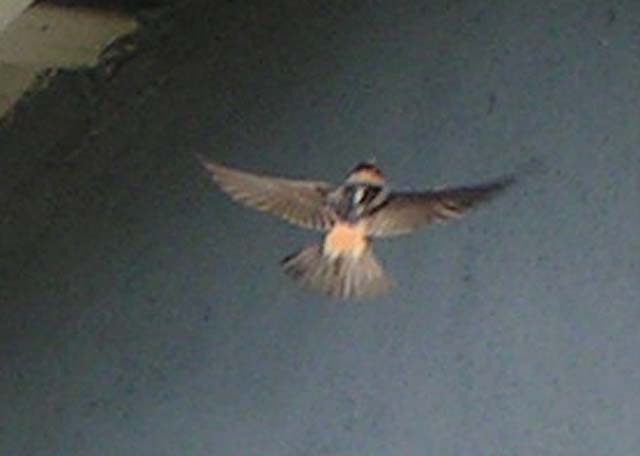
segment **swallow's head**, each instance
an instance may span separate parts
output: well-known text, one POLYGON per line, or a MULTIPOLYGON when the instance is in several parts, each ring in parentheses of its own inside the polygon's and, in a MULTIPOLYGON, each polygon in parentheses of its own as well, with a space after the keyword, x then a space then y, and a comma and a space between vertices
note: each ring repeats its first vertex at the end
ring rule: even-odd
POLYGON ((384 186, 386 183, 386 178, 379 168, 371 162, 361 162, 354 167, 349 173, 347 177, 346 182, 350 184, 364 184, 376 186, 384 186))
POLYGON ((349 172, 343 185, 336 190, 333 203, 337 214, 343 219, 352 222, 357 220, 368 211, 380 205, 385 200, 388 193, 387 182, 385 177, 379 168, 371 162, 362 162, 358 164, 349 172))

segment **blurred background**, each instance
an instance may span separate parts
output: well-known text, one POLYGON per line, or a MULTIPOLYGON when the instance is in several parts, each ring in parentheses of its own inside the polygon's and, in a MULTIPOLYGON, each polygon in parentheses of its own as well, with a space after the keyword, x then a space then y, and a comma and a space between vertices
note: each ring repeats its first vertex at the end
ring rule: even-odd
MULTIPOLYGON (((640 3, 633 0, 501 1, 194 1, 117 3, 112 10, 136 22, 136 31, 112 42, 97 64, 57 70, 44 87, 20 99, 2 121, 0 137, 0 454, 7 455, 550 455, 631 455, 640 453, 640 233, 640 127, 640 3), (354 164, 373 157, 398 189, 481 182, 507 173, 528 170, 509 192, 460 221, 376 244, 376 251, 398 284, 392 295, 362 303, 340 303, 300 290, 279 271, 279 260, 320 236, 236 205, 214 187, 196 159, 196 153, 246 170, 339 182, 354 164)), ((84 2, 55 2, 57 8, 76 8, 84 2)))

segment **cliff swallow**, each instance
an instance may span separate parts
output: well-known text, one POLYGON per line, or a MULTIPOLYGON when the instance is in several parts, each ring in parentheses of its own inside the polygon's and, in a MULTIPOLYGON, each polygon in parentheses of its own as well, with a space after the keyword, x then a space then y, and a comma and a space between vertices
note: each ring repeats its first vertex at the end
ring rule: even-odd
POLYGON ((322 243, 309 246, 282 260, 283 271, 303 286, 340 299, 362 298, 385 294, 393 283, 372 251, 372 239, 406 234, 434 222, 442 222, 459 217, 476 203, 488 200, 513 182, 513 178, 508 177, 477 185, 464 187, 433 189, 421 192, 396 192, 389 189, 387 180, 379 168, 372 163, 362 162, 352 169, 342 184, 337 186, 323 181, 299 180, 245 172, 202 159, 203 164, 219 187, 235 200, 255 209, 271 213, 299 226, 326 232, 322 243))

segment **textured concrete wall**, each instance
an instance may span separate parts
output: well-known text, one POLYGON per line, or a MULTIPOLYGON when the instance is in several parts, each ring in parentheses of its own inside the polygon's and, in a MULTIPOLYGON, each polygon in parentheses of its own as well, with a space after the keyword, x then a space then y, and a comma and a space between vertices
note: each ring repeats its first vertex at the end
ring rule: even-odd
POLYGON ((33 0, 13 0, 9 1, 4 1, 0 2, 0 32, 10 23, 17 17, 31 4, 33 0))
POLYGON ((26 11, 5 28, 0 28, 0 118, 9 113, 16 102, 28 91, 35 91, 44 87, 50 76, 60 68, 76 68, 96 65, 106 48, 112 45, 122 36, 134 31, 137 25, 136 20, 121 13, 83 8, 70 8, 54 6, 46 4, 38 4, 26 11))
POLYGON ((174 11, 141 32, 139 54, 108 79, 62 75, 49 90, 21 108, 11 129, 3 131, 2 170, 9 170, 2 184, 0 363, 0 454, 275 455, 627 455, 640 453, 640 292, 639 275, 640 109, 640 6, 636 1, 488 2, 443 0, 432 2, 349 2, 283 2, 274 7, 202 1, 174 11), (337 180, 357 161, 373 156, 398 186, 422 186, 478 181, 536 163, 536 169, 508 194, 457 223, 381 244, 376 249, 400 285, 390 297, 362 304, 335 303, 295 288, 277 269, 280 258, 317 237, 236 205, 214 190, 194 159, 194 152, 254 170, 337 180), (28 119, 51 120, 57 129, 38 129, 28 119))

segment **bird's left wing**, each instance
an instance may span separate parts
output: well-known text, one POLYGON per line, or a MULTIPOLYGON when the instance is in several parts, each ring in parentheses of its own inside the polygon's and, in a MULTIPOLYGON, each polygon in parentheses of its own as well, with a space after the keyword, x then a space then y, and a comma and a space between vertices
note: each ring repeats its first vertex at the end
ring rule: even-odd
POLYGON ((296 180, 250 173, 238 170, 212 162, 201 159, 204 166, 211 174, 214 181, 235 200, 243 203, 250 207, 278 216, 294 224, 313 229, 326 230, 330 228, 334 220, 334 214, 325 204, 325 197, 334 187, 326 182, 303 180, 296 180))
POLYGON ((450 219, 461 217, 466 211, 476 204, 487 200, 514 182, 511 177, 479 185, 419 192, 391 193, 386 201, 372 212, 365 220, 367 235, 375 237, 385 237, 406 234, 434 222, 444 222, 450 219))

